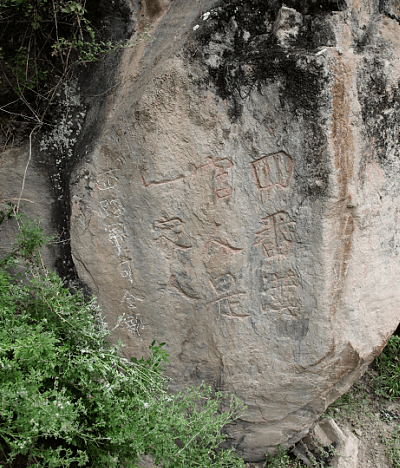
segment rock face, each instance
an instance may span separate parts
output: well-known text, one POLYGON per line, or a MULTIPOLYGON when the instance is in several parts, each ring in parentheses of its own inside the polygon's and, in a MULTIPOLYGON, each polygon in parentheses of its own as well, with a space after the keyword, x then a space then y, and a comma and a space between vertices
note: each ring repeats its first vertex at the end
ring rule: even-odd
MULTIPOLYGON (((55 233, 51 222, 52 212, 52 193, 51 186, 46 176, 34 162, 29 159, 29 145, 20 148, 3 151, 0 155, 0 210, 4 212, 8 211, 9 204, 13 204, 16 210, 19 203, 20 212, 28 216, 33 220, 40 220, 40 224, 43 229, 45 235, 50 235, 55 233), (20 190, 24 187, 23 191, 20 190)), ((9 252, 16 239, 18 229, 15 219, 0 225, 0 258, 2 258, 5 252, 9 252)), ((58 248, 54 245, 45 247, 42 258, 46 265, 54 268, 58 248)))
POLYGON ((329 417, 317 423, 310 433, 305 439, 311 446, 322 442, 325 446, 334 445, 336 454, 334 454, 331 466, 335 468, 358 468, 358 439, 353 433, 345 431, 345 433, 342 431, 333 419, 329 417))
POLYGON ((121 88, 110 100, 102 133, 72 176, 71 243, 73 256, 79 275, 94 291, 111 325, 122 312, 128 317, 125 326, 114 334, 126 343, 125 355, 143 355, 153 340, 165 341, 171 356, 168 372, 175 388, 201 381, 242 398, 248 406, 246 415, 228 430, 231 441, 247 460, 258 460, 279 444, 291 444, 303 436, 318 415, 356 380, 382 348, 399 322, 400 169, 399 146, 400 98, 399 87, 400 18, 398 2, 368 0, 324 1, 233 0, 228 2, 177 0, 170 2, 148 1, 142 12, 152 24, 151 39, 131 50, 126 50, 120 72, 121 88))

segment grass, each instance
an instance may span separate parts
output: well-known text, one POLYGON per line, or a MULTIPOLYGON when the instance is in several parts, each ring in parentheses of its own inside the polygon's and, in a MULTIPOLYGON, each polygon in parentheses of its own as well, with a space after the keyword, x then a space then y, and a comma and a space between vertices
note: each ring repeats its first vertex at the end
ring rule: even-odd
POLYGON ((278 454, 274 456, 268 455, 265 465, 266 468, 301 468, 301 465, 299 461, 295 460, 293 456, 286 451, 280 446, 279 447, 278 454))

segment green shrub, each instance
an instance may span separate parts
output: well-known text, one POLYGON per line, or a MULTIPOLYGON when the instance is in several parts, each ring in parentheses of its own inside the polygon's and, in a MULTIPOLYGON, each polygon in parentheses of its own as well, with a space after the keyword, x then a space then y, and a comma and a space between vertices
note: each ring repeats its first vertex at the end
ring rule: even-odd
POLYGON ((168 381, 163 377, 162 364, 169 357, 161 344, 152 343, 150 358, 128 361, 120 356, 119 350, 122 345, 112 346, 107 342, 110 332, 94 300, 85 303, 82 293, 69 291, 58 276, 44 267, 41 262, 38 248, 43 245, 43 235, 39 226, 19 216, 20 233, 12 252, 0 262, 0 444, 3 466, 56 467, 135 467, 142 454, 149 454, 164 467, 243 467, 243 461, 235 458, 231 450, 217 450, 224 438, 220 429, 240 415, 244 407, 236 398, 212 393, 209 387, 191 388, 173 395, 168 392, 168 381), (24 274, 12 275, 9 269, 21 268, 21 260, 24 265, 24 274), (222 403, 228 410, 220 412, 222 403))
POLYGON ((10 121, 23 121, 27 126, 35 129, 41 126, 49 112, 50 106, 62 89, 60 85, 70 78, 72 69, 76 64, 96 61, 104 54, 125 47, 125 42, 109 41, 104 42, 95 31, 88 18, 89 14, 86 8, 86 0, 0 0, 0 128, 10 121))
POLYGON ((394 334, 389 340, 381 355, 376 359, 375 364, 379 374, 379 377, 372 376, 374 380, 375 392, 378 396, 383 396, 387 398, 400 398, 400 336, 394 334))
POLYGON ((278 446, 278 453, 274 456, 267 454, 267 458, 264 467, 267 468, 300 468, 300 461, 294 460, 282 446, 278 446))

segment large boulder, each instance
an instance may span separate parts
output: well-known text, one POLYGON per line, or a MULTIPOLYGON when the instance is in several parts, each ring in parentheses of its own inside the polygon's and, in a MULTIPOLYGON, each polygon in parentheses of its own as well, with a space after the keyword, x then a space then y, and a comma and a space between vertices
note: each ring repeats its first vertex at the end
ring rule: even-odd
POLYGON ((304 435, 317 417, 360 376, 397 327, 400 317, 400 249, 399 73, 400 33, 398 2, 368 0, 282 1, 249 0, 213 1, 198 0, 148 1, 141 13, 137 34, 149 29, 151 38, 125 51, 120 71, 120 88, 109 100, 103 130, 71 177, 71 250, 80 277, 92 288, 112 327, 120 314, 126 314, 126 324, 114 332, 114 339, 122 338, 126 356, 145 354, 152 340, 166 341, 171 360, 167 370, 173 389, 204 381, 219 390, 236 394, 248 405, 246 414, 228 429, 230 440, 247 460, 258 460, 279 444, 292 444, 304 435), (154 28, 146 26, 145 15, 154 28))

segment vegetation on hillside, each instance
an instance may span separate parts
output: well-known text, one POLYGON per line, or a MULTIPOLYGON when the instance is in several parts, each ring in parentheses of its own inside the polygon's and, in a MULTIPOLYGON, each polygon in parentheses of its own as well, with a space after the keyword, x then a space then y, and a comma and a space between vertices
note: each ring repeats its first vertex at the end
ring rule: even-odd
POLYGON ((393 335, 390 339, 382 353, 376 360, 375 363, 378 375, 374 377, 375 394, 388 399, 396 399, 400 398, 400 335, 393 335))

